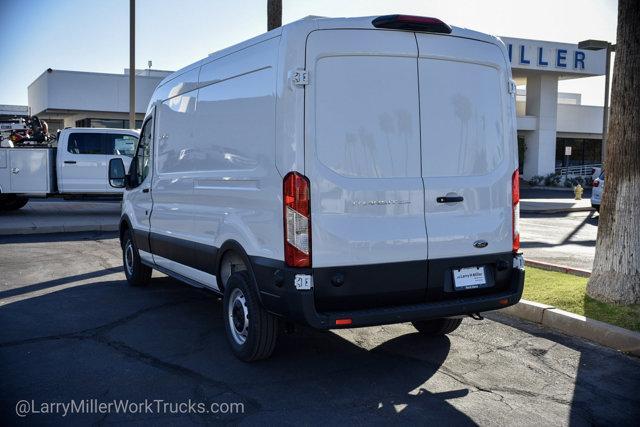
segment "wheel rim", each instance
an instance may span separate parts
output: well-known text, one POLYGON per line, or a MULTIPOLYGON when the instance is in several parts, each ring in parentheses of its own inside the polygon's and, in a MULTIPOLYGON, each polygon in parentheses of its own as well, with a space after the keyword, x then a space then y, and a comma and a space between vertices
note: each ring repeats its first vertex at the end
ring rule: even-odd
POLYGON ((125 267, 129 276, 133 276, 134 255, 133 246, 131 241, 129 240, 126 245, 125 248, 125 257, 124 255, 125 263, 125 267))
POLYGON ((237 288, 233 290, 229 299, 228 308, 228 320, 231 334, 235 342, 240 345, 245 344, 248 334, 249 320, 247 304, 246 303, 246 299, 242 291, 237 288))

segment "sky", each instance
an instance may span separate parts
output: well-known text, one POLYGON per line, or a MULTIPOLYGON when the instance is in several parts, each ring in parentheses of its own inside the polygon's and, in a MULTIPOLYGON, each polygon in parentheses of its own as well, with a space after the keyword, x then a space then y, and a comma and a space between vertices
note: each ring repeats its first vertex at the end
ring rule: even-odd
MULTIPOLYGON (((0 0, 0 104, 27 105, 27 86, 48 68, 69 70, 120 73, 129 66, 128 13, 130 0, 0 0)), ((438 17, 450 25, 468 28, 496 35, 573 43, 586 39, 600 39, 615 42, 617 13, 617 0, 337 0, 283 0, 283 24, 311 15, 335 17, 366 16, 398 13, 438 17)), ((266 31, 266 0, 136 0, 136 68, 147 68, 147 61, 152 60, 154 69, 177 70, 206 56, 210 53, 260 34, 266 31)), ((560 82, 559 91, 582 93, 582 103, 588 105, 603 105, 604 77, 591 77, 560 82)))

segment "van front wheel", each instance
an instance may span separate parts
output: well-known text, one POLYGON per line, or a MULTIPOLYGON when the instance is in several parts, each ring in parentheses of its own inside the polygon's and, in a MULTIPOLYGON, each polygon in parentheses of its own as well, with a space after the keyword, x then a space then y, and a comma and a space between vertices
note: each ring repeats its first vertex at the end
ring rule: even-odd
POLYGON ((423 321, 415 321, 411 324, 422 334, 430 336, 440 336, 448 334, 452 332, 458 328, 462 322, 462 318, 442 318, 423 321))
POLYGON ((274 350, 277 338, 278 326, 278 319, 263 308, 260 304, 256 290, 252 285, 252 279, 247 271, 238 271, 231 275, 226 284, 223 301, 225 330, 229 343, 234 354, 240 359, 246 362, 269 358, 274 350))
POLYGON ((138 250, 135 245, 133 240, 131 231, 127 229, 124 233, 123 238, 123 263, 127 282, 132 286, 143 286, 148 284, 152 273, 152 269, 141 262, 138 250))

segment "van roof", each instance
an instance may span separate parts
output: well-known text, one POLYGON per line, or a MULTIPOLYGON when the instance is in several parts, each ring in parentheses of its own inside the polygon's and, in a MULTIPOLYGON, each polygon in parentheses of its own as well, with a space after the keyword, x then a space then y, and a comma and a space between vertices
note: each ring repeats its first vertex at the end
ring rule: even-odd
MULTIPOLYGON (((317 16, 307 16, 260 35, 212 53, 206 57, 175 72, 167 76, 157 85, 160 86, 173 79, 191 70, 215 59, 227 55, 263 41, 279 36, 284 32, 292 29, 295 27, 308 27, 308 31, 312 31, 316 29, 375 29, 371 22, 379 16, 353 17, 345 17, 333 18, 317 16)), ((500 39, 494 36, 465 28, 452 26, 452 31, 448 36, 458 37, 476 40, 485 42, 495 44, 506 50, 500 39)))

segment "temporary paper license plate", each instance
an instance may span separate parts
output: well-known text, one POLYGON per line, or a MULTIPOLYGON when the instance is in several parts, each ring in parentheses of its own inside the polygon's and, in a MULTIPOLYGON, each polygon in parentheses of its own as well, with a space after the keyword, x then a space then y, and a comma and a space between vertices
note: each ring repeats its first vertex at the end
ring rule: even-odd
POLYGON ((467 267, 469 268, 455 269, 453 270, 454 280, 454 285, 455 289, 467 289, 480 287, 486 284, 485 274, 484 267, 467 267))

